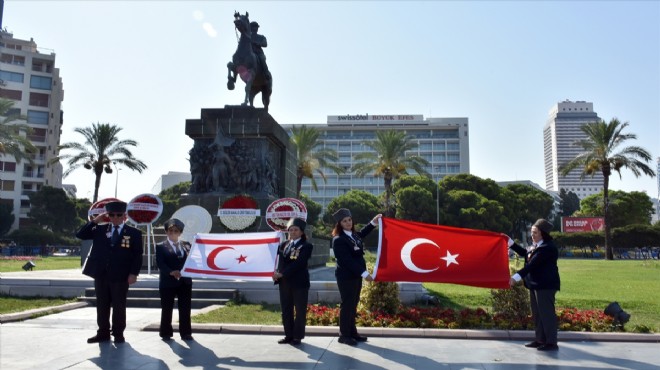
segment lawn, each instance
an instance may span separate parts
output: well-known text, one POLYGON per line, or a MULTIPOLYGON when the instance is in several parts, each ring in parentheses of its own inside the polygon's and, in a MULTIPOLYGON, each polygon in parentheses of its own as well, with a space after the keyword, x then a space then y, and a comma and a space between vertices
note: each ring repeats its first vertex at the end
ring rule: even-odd
MULTIPOLYGON (((561 284, 561 291, 557 293, 556 307, 573 307, 581 309, 604 309, 611 301, 617 301, 624 310, 632 315, 631 319, 627 326, 646 325, 652 328, 656 332, 660 331, 660 261, 654 260, 616 260, 612 261, 602 260, 568 259, 559 259, 559 265, 561 284)), ((474 288, 448 284, 425 284, 424 286, 439 297, 443 305, 455 308, 472 307, 490 307, 490 293, 489 289, 474 288)))
POLYGON ((0 257, 0 272, 12 272, 23 271, 22 267, 27 261, 31 261, 36 265, 35 269, 44 270, 55 270, 81 268, 80 267, 81 256, 61 257, 50 257, 30 256, 28 257, 0 257))

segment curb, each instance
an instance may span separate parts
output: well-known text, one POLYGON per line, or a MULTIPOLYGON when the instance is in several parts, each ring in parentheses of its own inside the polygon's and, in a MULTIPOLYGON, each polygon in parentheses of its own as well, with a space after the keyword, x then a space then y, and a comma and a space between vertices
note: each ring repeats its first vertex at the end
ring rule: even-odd
MULTIPOLYGON (((389 328, 359 327, 360 334, 375 337, 400 338, 458 339, 477 340, 501 340, 526 341, 534 339, 534 331, 510 330, 484 330, 450 329, 408 328, 389 328)), ((572 332, 560 332, 558 334, 558 339, 563 342, 575 341, 588 342, 631 342, 660 343, 660 334, 618 333, 572 332)), ((216 334, 284 335, 282 325, 252 325, 230 324, 193 324, 192 329, 194 333, 216 334)), ((338 336, 338 326, 307 326, 305 332, 306 336, 338 336)), ((159 331, 159 323, 152 323, 141 329, 145 331, 159 331)), ((174 324, 174 330, 178 331, 178 324, 174 324)))
POLYGON ((67 311, 85 307, 88 306, 88 302, 72 302, 74 303, 63 304, 63 305, 47 307, 29 310, 15 313, 1 314, 0 317, 0 324, 12 322, 21 321, 45 315, 67 311))

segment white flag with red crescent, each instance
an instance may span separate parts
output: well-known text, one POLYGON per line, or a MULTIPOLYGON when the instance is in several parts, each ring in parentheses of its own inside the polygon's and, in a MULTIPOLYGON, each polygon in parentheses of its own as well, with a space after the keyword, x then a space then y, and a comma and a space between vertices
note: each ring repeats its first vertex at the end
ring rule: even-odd
POLYGON ((184 277, 229 280, 271 281, 275 266, 277 254, 277 249, 281 236, 281 232, 259 232, 257 233, 206 234, 196 234, 189 255, 181 272, 184 277))

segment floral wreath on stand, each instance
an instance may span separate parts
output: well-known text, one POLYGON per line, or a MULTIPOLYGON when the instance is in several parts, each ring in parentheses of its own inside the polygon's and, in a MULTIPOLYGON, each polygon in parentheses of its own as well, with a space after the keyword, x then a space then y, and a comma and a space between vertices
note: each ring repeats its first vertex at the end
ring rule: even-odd
POLYGON ((220 206, 218 210, 218 216, 223 226, 232 231, 239 231, 247 229, 254 225, 260 215, 260 210, 257 202, 252 196, 245 194, 240 194, 227 199, 220 206))

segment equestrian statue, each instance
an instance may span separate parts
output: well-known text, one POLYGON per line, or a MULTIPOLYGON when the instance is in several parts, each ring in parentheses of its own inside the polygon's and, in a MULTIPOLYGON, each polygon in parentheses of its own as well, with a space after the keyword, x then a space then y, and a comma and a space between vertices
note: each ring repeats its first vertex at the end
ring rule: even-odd
POLYGON ((228 79, 227 86, 229 90, 233 90, 238 76, 245 82, 245 98, 242 105, 249 105, 253 107, 253 101, 255 96, 261 92, 264 108, 267 112, 272 90, 272 77, 266 63, 266 58, 262 48, 267 47, 267 42, 265 37, 257 33, 259 26, 257 22, 250 22, 248 12, 243 15, 235 11, 234 16, 235 29, 241 32, 236 51, 232 57, 232 61, 227 64, 228 70, 228 79))

